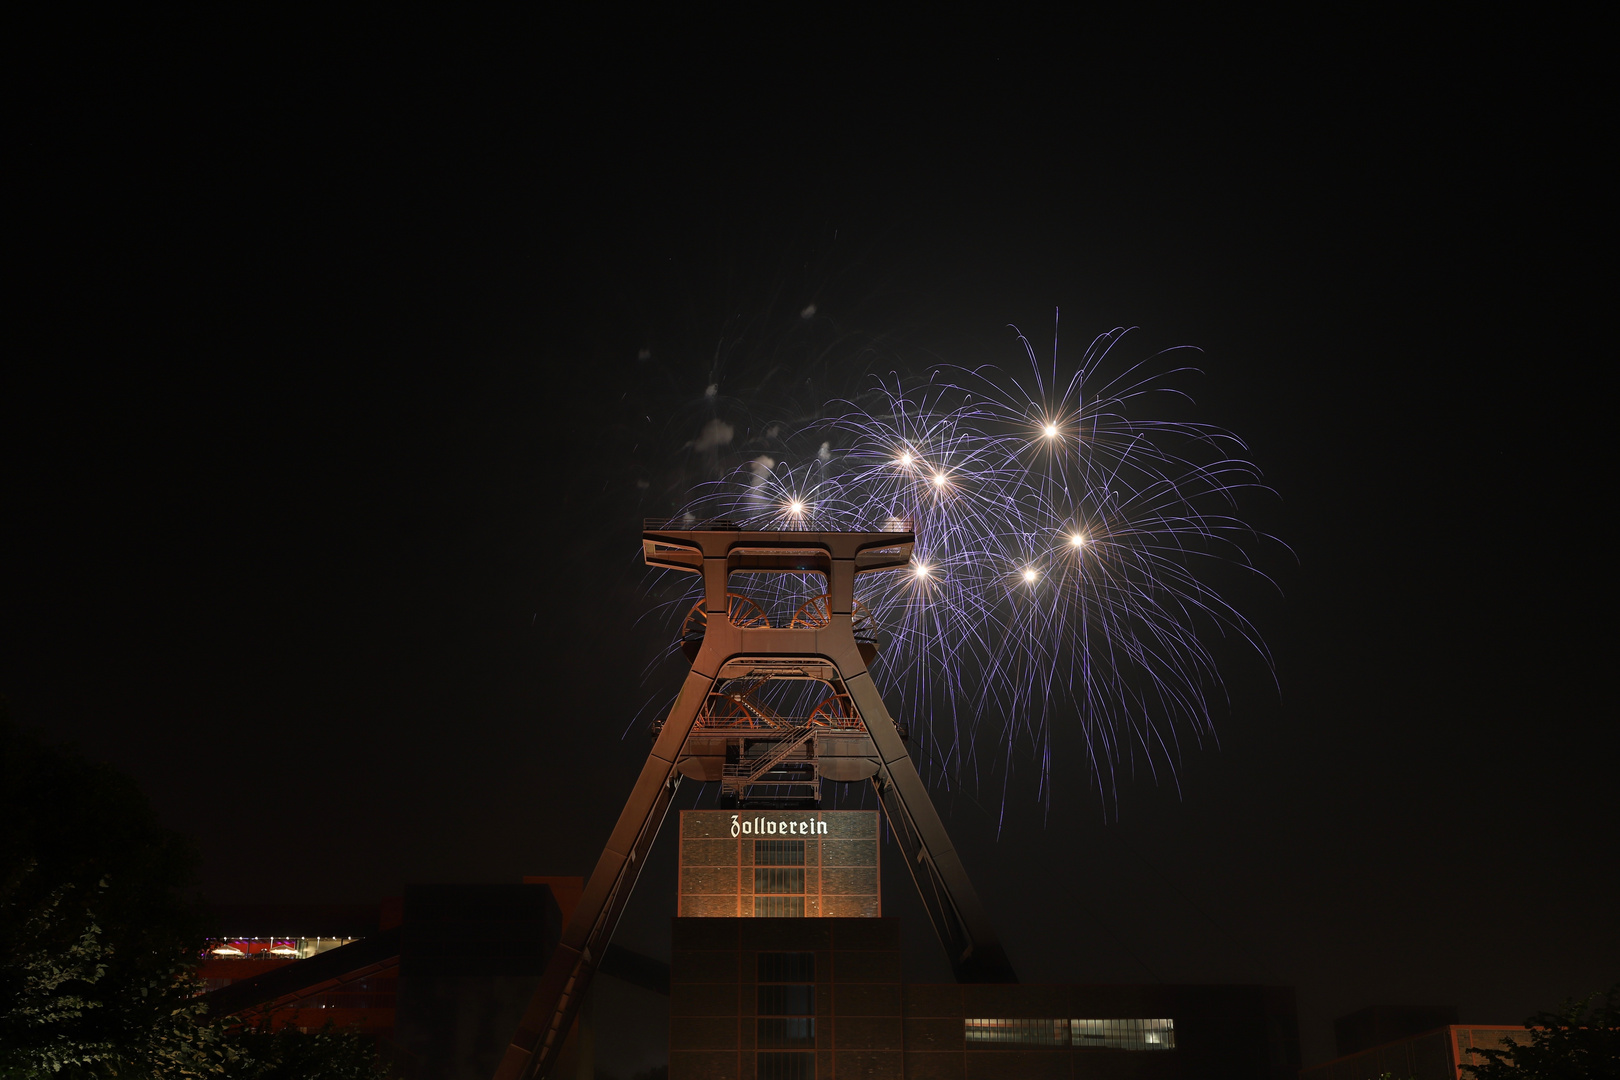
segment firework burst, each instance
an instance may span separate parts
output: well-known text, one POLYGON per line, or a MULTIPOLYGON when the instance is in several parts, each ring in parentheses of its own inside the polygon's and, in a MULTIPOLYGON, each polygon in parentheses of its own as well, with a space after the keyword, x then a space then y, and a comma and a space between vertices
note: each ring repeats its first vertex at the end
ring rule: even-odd
MULTIPOLYGON (((931 771, 946 783, 980 787, 995 774, 1005 786, 1015 760, 1035 760, 1040 796, 1049 802, 1058 753, 1083 755, 1106 807, 1115 804, 1122 771, 1177 772, 1185 741, 1206 742, 1224 694, 1213 643, 1236 638, 1269 665, 1269 652, 1252 624, 1213 584, 1233 565, 1261 577, 1252 555, 1267 538, 1239 518, 1238 495, 1264 485, 1242 442, 1226 429, 1188 420, 1155 418, 1155 402, 1184 397, 1175 383, 1192 370, 1163 353, 1106 375, 1124 329, 1096 338, 1073 369, 1064 371, 1056 350, 1044 364, 1022 333, 1017 368, 941 366, 923 378, 888 377, 786 433, 775 454, 759 454, 699 491, 686 511, 696 517, 724 516, 771 528, 872 528, 889 519, 912 519, 918 528, 914 565, 908 571, 864 576, 859 597, 886 640, 874 667, 880 684, 901 695, 931 771)), ((785 590, 808 587, 786 576, 767 586, 785 590)))

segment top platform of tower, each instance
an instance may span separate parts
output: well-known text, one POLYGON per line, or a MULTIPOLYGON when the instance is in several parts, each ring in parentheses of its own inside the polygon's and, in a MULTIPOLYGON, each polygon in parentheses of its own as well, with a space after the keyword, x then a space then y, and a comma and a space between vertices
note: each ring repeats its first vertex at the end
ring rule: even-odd
POLYGON ((784 573, 830 572, 833 562, 853 562, 855 574, 902 568, 909 565, 917 536, 913 520, 890 518, 877 530, 831 530, 807 528, 768 529, 728 519, 695 520, 645 519, 643 534, 644 557, 648 565, 701 574, 705 560, 725 560, 727 572, 784 573))

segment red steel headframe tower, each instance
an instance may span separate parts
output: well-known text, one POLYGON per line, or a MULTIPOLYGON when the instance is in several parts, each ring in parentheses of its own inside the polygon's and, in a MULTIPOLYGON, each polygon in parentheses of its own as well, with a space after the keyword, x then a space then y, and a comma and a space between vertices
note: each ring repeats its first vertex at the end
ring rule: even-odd
POLYGON ((682 643, 693 664, 674 705, 657 731, 655 744, 496 1074, 496 1080, 529 1080, 546 1076, 555 1061, 683 775, 721 783, 722 805, 816 808, 822 778, 844 782, 869 778, 959 982, 1013 982, 1017 979, 867 666, 876 651, 853 593, 857 575, 908 567, 916 537, 911 522, 891 521, 883 532, 745 530, 733 522, 646 522, 642 540, 648 565, 701 574, 705 595, 688 617, 682 643), (759 605, 729 588, 733 574, 820 574, 828 590, 800 606, 787 626, 774 627, 759 605), (830 695, 805 718, 780 716, 755 691, 778 679, 824 683, 830 695))

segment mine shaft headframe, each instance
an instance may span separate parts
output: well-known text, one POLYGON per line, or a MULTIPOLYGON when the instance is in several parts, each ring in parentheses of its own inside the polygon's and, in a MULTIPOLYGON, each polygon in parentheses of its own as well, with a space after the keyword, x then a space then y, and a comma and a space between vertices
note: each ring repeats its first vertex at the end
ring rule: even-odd
POLYGON ((959 982, 1017 982, 1016 977, 893 720, 884 705, 855 634, 854 578, 860 574, 908 566, 916 538, 913 523, 891 519, 881 531, 753 530, 731 522, 647 521, 642 540, 648 564, 703 575, 703 631, 684 685, 655 739, 653 748, 498 1069, 495 1080, 530 1080, 551 1071, 682 777, 678 764, 705 704, 719 683, 731 678, 811 678, 841 687, 873 746, 871 781, 959 982), (760 625, 761 620, 732 621, 728 580, 734 572, 823 574, 828 585, 823 608, 785 628, 760 625))

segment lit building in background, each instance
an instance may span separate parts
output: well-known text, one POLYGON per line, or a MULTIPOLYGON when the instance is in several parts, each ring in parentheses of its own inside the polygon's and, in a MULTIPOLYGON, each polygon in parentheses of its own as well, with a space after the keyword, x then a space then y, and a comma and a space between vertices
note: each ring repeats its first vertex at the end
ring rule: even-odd
POLYGON ((331 1025, 384 1040, 394 1033, 397 998, 397 942, 403 902, 397 898, 377 905, 234 905, 215 911, 224 937, 208 941, 199 972, 215 1015, 235 1014, 240 1010, 221 1007, 257 995, 257 988, 274 989, 300 982, 301 986, 252 1003, 251 1020, 268 1022, 274 1028, 293 1027, 308 1031, 331 1025), (333 976, 315 979, 310 973, 337 968, 345 969, 333 976))
MULTIPOLYGON (((579 877, 529 877, 521 883, 407 886, 404 897, 367 907, 263 906, 226 909, 219 914, 229 935, 212 942, 201 968, 210 1015, 309 1031, 331 1026, 364 1034, 375 1041, 381 1058, 408 1080, 487 1080, 502 1056, 510 1026, 518 1022, 584 883, 579 877)), ((602 973, 667 996, 668 965, 613 945, 601 962, 602 973)), ((572 1031, 554 1076, 568 1080, 594 1080, 593 1028, 588 1010, 572 1031)))

